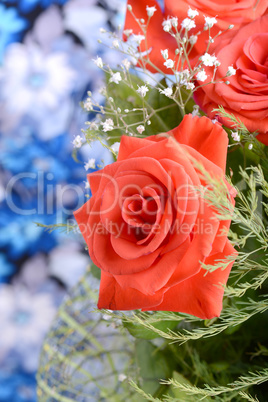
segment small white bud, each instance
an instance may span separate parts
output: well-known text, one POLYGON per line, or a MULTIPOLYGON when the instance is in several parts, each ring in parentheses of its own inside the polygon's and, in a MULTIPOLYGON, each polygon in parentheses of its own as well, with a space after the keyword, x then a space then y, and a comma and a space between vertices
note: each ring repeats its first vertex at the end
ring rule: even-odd
POLYGON ((190 44, 193 45, 197 42, 198 37, 195 35, 191 35, 189 39, 190 44))
POLYGON ((139 125, 137 128, 138 133, 141 134, 145 131, 145 127, 143 125, 139 125))
POLYGON ((113 47, 115 48, 119 48, 119 41, 118 40, 114 40, 112 43, 113 47))
POLYGON ((236 74, 236 69, 233 68, 233 66, 229 66, 227 71, 226 76, 232 76, 236 74))
POLYGON ((197 10, 193 10, 189 7, 187 14, 188 14, 188 17, 192 19, 199 15, 199 12, 197 10))
POLYGON ((96 67, 103 68, 103 63, 102 58, 97 56, 97 58, 95 59, 93 59, 93 62, 98 66, 96 67))
POLYGON ((168 58, 168 49, 164 49, 166 50, 161 50, 161 53, 164 59, 167 60, 168 58))
POLYGON ((171 68, 171 70, 174 66, 174 61, 170 59, 166 60, 163 64, 168 68, 171 68))
POLYGON ((120 142, 114 142, 116 143, 112 144, 110 148, 111 148, 114 153, 118 153, 119 151, 120 146, 120 142))
POLYGON ((155 6, 149 7, 147 4, 146 9, 148 17, 152 17, 157 10, 155 6))

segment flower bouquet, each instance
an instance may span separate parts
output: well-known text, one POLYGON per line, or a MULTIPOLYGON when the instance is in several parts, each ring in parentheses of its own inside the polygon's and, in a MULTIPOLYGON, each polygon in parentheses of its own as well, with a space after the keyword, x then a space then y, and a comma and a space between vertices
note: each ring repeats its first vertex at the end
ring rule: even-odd
POLYGON ((97 139, 114 154, 114 164, 96 167, 93 158, 87 164, 90 195, 84 205, 74 212, 75 221, 70 222, 71 229, 81 232, 91 259, 88 272, 61 307, 44 345, 38 377, 40 400, 75 401, 105 400, 110 401, 200 401, 263 401, 267 400, 268 367, 266 363, 268 326, 267 318, 268 178, 268 66, 267 62, 268 12, 266 0, 253 1, 219 2, 184 0, 166 0, 163 8, 154 0, 128 0, 124 26, 119 33, 102 32, 119 61, 118 66, 111 66, 97 55, 94 61, 105 73, 106 85, 101 90, 102 100, 97 100, 90 92, 82 105, 90 117, 82 136, 77 136, 73 141, 76 154, 83 145, 97 139))

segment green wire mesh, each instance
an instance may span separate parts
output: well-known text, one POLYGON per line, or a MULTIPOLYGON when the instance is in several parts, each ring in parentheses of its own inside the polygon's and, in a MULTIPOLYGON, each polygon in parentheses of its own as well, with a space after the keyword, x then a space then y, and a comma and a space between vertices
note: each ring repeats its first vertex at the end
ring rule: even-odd
POLYGON ((117 401, 132 401, 137 400, 137 396, 126 378, 125 373, 128 379, 137 380, 137 370, 135 366, 133 339, 117 327, 115 320, 111 321, 110 317, 95 311, 99 282, 88 273, 73 290, 64 301, 59 310, 56 318, 45 340, 40 359, 39 371, 37 375, 38 385, 38 400, 42 402, 47 401, 51 402, 58 401, 64 402, 117 401))

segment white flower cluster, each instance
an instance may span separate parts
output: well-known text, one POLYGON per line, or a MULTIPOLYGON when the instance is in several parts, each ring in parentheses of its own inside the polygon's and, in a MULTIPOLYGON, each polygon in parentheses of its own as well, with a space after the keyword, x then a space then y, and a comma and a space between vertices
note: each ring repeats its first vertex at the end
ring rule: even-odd
POLYGON ((165 95, 166 96, 170 98, 172 96, 173 92, 172 88, 168 87, 164 89, 159 89, 159 91, 160 93, 165 95))
POLYGON ((178 19, 177 17, 173 17, 171 18, 167 18, 167 19, 163 21, 162 26, 163 26, 163 30, 166 32, 170 32, 172 29, 172 27, 177 28, 178 24, 178 19))
POLYGON ((84 166, 86 171, 88 171, 90 169, 94 169, 96 168, 95 163, 96 162, 94 158, 92 158, 87 161, 89 162, 86 162, 84 166))
POLYGON ((105 121, 100 123, 101 124, 103 128, 101 129, 105 132, 106 132, 110 131, 114 129, 114 123, 112 119, 110 118, 106 119, 105 121))
POLYGON ((149 90, 149 88, 145 85, 139 87, 138 85, 137 94, 138 92, 141 97, 145 97, 147 93, 149 90))
POLYGON ((205 66, 219 66, 220 64, 220 63, 216 57, 214 56, 209 55, 211 54, 205 53, 204 55, 200 57, 200 59, 205 66))
POLYGON ((83 138, 79 135, 77 135, 72 142, 73 146, 78 149, 79 147, 80 149, 83 144, 83 138))
POLYGON ((240 134, 239 136, 238 132, 232 132, 231 135, 234 141, 240 142, 240 134))
POLYGON ((182 28, 188 31, 196 27, 195 21, 193 19, 189 18, 186 18, 182 21, 181 26, 182 28))
POLYGON ((109 80, 110 84, 112 82, 116 84, 120 84, 119 83, 122 79, 120 72, 115 72, 117 73, 113 73, 112 72, 111 77, 109 80))
POLYGON ((206 80, 208 77, 204 69, 203 69, 197 73, 196 76, 197 80, 202 82, 206 81, 206 80))
POLYGON ((206 30, 213 27, 217 22, 217 19, 214 17, 205 17, 205 25, 204 29, 206 30))

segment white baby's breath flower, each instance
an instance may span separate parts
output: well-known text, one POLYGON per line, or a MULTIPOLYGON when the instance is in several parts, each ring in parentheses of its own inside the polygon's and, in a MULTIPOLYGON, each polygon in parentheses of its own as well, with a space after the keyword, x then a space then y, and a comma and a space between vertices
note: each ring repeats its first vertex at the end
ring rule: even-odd
POLYGON ((199 106, 198 105, 194 105, 193 107, 192 116, 199 116, 199 106))
POLYGON ((110 79, 109 80, 110 83, 113 82, 116 84, 120 84, 119 83, 122 79, 121 74, 118 72, 114 73, 112 73, 112 75, 110 79))
POLYGON ((124 59, 122 62, 123 65, 127 71, 128 71, 131 66, 131 62, 127 59, 124 59))
POLYGON ((103 131, 105 132, 110 131, 114 129, 114 123, 112 119, 110 118, 108 119, 106 119, 105 122, 101 122, 101 124, 103 127, 103 131))
POLYGON ((204 17, 205 19, 205 29, 211 28, 217 23, 217 19, 214 17, 204 17))
POLYGON ((143 40, 145 40, 145 36, 140 34, 136 35, 137 34, 132 34, 131 39, 139 45, 140 45, 143 40))
POLYGON ((184 69, 184 70, 177 73, 177 75, 178 83, 182 85, 186 85, 190 77, 190 73, 189 69, 184 69))
POLYGON ((205 53, 204 55, 200 57, 200 59, 206 67, 207 66, 213 66, 214 64, 217 60, 218 59, 214 56, 209 55, 211 54, 205 53))
POLYGON ((207 75, 204 70, 203 68, 202 70, 197 73, 196 76, 197 80, 203 82, 207 79, 207 75))
POLYGON ((96 165, 95 167, 95 162, 96 162, 94 158, 92 158, 88 160, 89 161, 85 163, 84 167, 87 172, 89 169, 95 169, 96 165))
POLYGON ((196 10, 194 10, 189 7, 187 14, 188 14, 188 17, 192 19, 199 15, 199 12, 196 10))
POLYGON ((168 59, 163 63, 167 68, 171 68, 171 70, 174 66, 174 61, 172 59, 168 59))
POLYGON ((119 48, 119 42, 117 39, 113 41, 112 44, 114 48, 119 48))
POLYGON ((122 382, 128 377, 124 374, 122 373, 118 375, 118 379, 121 383, 122 382))
POLYGON ((88 98, 84 101, 84 105, 83 103, 85 109, 88 111, 92 111, 93 110, 93 106, 92 101, 90 98, 88 98))
POLYGON ((233 68, 233 66, 228 66, 228 70, 227 71, 226 76, 232 76, 236 74, 236 69, 233 68))
POLYGON ((182 21, 181 26, 181 27, 188 31, 191 30, 191 29, 196 27, 196 26, 195 22, 191 19, 190 18, 186 18, 182 21))
POLYGON ((119 151, 120 146, 120 142, 115 142, 115 143, 111 145, 111 148, 114 153, 118 153, 119 151))
POLYGON ((88 181, 84 181, 85 185, 85 189, 90 189, 90 185, 88 181))
POLYGON ((231 135, 234 141, 240 142, 240 136, 237 131, 236 132, 232 132, 231 135))
POLYGON ((98 126, 95 122, 91 122, 89 126, 91 130, 98 130, 98 126))
POLYGON ((100 34, 101 32, 102 34, 107 32, 106 29, 105 29, 101 27, 99 30, 100 34))
POLYGON ((147 4, 146 9, 148 17, 152 17, 157 10, 155 6, 149 7, 147 4))
POLYGON ((185 86, 186 86, 186 89, 191 90, 193 90, 195 87, 194 83, 188 82, 187 82, 185 86))
POLYGON ((97 56, 97 58, 95 59, 93 59, 93 62, 98 66, 96 67, 103 68, 103 63, 102 58, 97 56))
POLYGON ((76 148, 80 148, 82 146, 83 142, 83 138, 79 135, 77 135, 72 142, 72 143, 75 149, 76 148))
POLYGON ((253 144, 251 142, 248 146, 248 149, 251 150, 253 149, 253 144))
POLYGON ((178 25, 178 18, 176 17, 172 17, 171 20, 171 25, 176 28, 178 25))
POLYGON ((162 24, 163 28, 163 29, 165 32, 169 32, 171 30, 172 26, 172 24, 171 19, 166 19, 168 20, 164 20, 162 24))
POLYGON ((173 92, 172 88, 166 87, 168 88, 163 89, 165 90, 159 89, 159 91, 160 93, 166 95, 164 96, 171 97, 173 93, 173 92))
POLYGON ((127 36, 128 38, 133 32, 133 30, 131 29, 127 29, 123 31, 123 34, 127 36))
POLYGON ((138 133, 141 134, 143 134, 141 133, 145 131, 145 127, 143 125, 139 125, 137 128, 138 133))
POLYGON ((142 85, 140 88, 138 85, 137 93, 141 94, 140 95, 140 96, 145 97, 147 92, 149 91, 149 89, 146 85, 142 85))
POLYGON ((197 42, 198 37, 195 35, 191 35, 189 39, 190 44, 193 45, 197 42))
POLYGON ((168 49, 164 49, 166 50, 161 50, 161 53, 164 59, 167 60, 168 58, 168 49))

